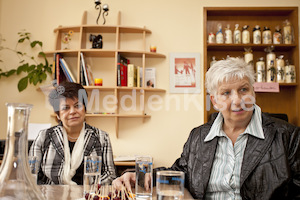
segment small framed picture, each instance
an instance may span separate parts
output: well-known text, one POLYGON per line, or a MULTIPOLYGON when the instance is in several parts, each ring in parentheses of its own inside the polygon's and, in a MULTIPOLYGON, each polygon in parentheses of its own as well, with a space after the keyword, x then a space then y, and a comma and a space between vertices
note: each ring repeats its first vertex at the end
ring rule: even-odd
POLYGON ((170 53, 170 93, 200 93, 200 53, 170 53))

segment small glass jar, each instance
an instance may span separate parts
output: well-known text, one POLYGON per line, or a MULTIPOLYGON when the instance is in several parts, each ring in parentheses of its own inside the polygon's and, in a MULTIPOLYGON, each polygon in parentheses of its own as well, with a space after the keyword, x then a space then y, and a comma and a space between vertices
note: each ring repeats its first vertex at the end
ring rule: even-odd
POLYGON ((250 42, 250 33, 248 29, 249 27, 250 26, 246 25, 244 27, 243 25, 242 38, 242 43, 245 44, 249 44, 250 42))
POLYGON ((259 25, 256 25, 253 29, 253 44, 261 44, 261 30, 259 25))
POLYGON ((262 38, 263 41, 263 44, 272 44, 272 36, 271 31, 269 27, 264 27, 263 33, 262 36, 263 40, 262 38))

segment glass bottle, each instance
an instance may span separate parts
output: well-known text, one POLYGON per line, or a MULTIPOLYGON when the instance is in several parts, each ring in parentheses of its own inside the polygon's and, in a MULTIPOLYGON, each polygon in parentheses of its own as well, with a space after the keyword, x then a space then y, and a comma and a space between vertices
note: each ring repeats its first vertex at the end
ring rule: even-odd
POLYGON ((8 111, 8 118, 7 135, 4 156, 0 171, 0 199, 21 200, 43 200, 45 199, 43 195, 39 189, 34 178, 31 173, 29 169, 28 154, 28 120, 32 105, 26 104, 21 104, 10 103, 6 104, 8 111))

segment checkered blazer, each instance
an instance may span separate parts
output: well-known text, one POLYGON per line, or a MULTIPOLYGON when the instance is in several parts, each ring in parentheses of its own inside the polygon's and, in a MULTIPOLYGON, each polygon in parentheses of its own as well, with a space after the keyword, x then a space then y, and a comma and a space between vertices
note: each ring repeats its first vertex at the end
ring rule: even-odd
MULTIPOLYGON (((63 132, 62 134, 63 127, 61 123, 59 125, 40 131, 37 137, 31 146, 29 154, 31 156, 37 156, 37 162, 39 170, 38 173, 38 184, 63 184, 63 177, 64 155, 63 132)), ((99 129, 84 123, 85 129, 84 144, 84 156, 91 155, 98 155, 102 156, 102 160, 101 179, 102 183, 111 182, 116 176, 115 168, 113 160, 113 154, 111 145, 108 133, 105 132, 99 129)))

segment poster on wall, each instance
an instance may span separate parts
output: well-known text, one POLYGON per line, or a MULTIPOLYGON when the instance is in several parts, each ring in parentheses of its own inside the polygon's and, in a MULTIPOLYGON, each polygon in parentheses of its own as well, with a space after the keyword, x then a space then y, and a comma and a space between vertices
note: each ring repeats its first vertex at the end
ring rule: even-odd
POLYGON ((170 53, 170 93, 200 93, 200 53, 170 53))

